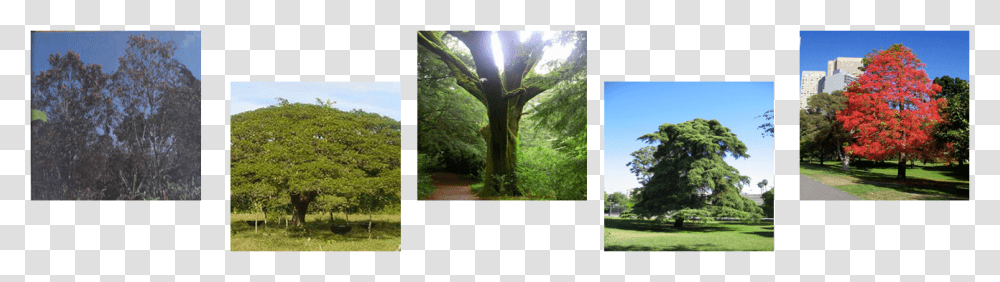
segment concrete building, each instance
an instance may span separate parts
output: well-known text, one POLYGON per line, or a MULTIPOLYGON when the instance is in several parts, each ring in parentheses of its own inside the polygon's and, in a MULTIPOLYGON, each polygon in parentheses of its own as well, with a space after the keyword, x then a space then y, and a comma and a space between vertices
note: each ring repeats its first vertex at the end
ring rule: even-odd
POLYGON ((825 76, 825 72, 821 71, 803 71, 801 76, 800 99, 800 108, 804 109, 807 105, 807 99, 812 96, 820 92, 820 87, 822 84, 825 76))
POLYGON ((848 57, 839 57, 834 60, 828 62, 828 64, 826 76, 830 76, 834 75, 834 71, 841 70, 853 75, 856 77, 860 76, 862 72, 861 68, 863 65, 862 58, 848 57))
POLYGON ((858 77, 841 69, 833 70, 833 74, 824 78, 819 91, 821 93, 832 93, 835 91, 842 91, 846 89, 849 84, 857 80, 858 77))

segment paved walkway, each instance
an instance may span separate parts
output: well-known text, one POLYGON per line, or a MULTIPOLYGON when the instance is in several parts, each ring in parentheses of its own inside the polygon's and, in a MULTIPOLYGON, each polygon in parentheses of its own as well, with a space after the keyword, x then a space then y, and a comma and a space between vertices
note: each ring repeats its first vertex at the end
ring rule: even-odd
POLYGON ((850 194, 817 181, 800 175, 800 200, 860 200, 860 199, 850 194))
POLYGON ((438 172, 431 175, 436 189, 427 200, 480 200, 471 191, 469 185, 476 183, 475 181, 465 178, 460 175, 448 172, 438 172))

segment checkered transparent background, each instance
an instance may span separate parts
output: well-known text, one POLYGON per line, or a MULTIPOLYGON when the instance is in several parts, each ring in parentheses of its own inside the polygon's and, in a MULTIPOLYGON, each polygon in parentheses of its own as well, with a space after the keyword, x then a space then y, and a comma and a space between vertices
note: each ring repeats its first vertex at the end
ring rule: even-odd
POLYGON ((1000 2, 988 1, 750 1, 570 1, 566 0, 518 1, 399 0, 341 1, 151 1, 45 0, 0 2, 0 187, 0 281, 321 281, 328 278, 361 281, 581 280, 590 281, 835 281, 996 281, 1000 276, 1000 144, 1000 63, 1000 16, 1000 2), (798 56, 799 30, 971 30, 973 200, 954 202, 798 202, 797 154, 798 56), (404 184, 402 252, 369 253, 228 252, 228 135, 229 83, 239 81, 398 81, 402 82, 404 184), (30 30, 201 30, 203 43, 203 200, 199 202, 30 202, 28 108, 30 30), (776 252, 747 253, 602 252, 600 196, 603 166, 602 82, 624 81, 775 81, 777 202, 776 252), (421 202, 415 200, 416 130, 416 30, 580 29, 589 31, 589 199, 581 202, 421 202))

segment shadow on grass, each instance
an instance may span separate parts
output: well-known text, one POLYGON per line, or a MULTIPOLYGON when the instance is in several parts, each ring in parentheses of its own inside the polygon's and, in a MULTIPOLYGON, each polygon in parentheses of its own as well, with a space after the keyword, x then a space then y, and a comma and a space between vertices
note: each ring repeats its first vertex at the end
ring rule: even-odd
POLYGON ((968 199, 970 194, 967 174, 964 179, 955 176, 961 173, 948 166, 917 166, 913 168, 907 168, 907 172, 919 170, 937 171, 953 181, 943 181, 921 178, 911 175, 917 173, 908 173, 908 180, 897 180, 894 175, 890 176, 882 173, 873 172, 871 168, 890 169, 896 169, 896 163, 864 163, 861 167, 853 166, 846 173, 838 167, 817 164, 801 161, 800 166, 811 169, 821 171, 825 174, 838 175, 848 175, 863 180, 864 184, 907 193, 931 196, 945 196, 949 198, 968 199))
MULTIPOLYGON (((289 238, 311 238, 311 240, 329 240, 355 242, 356 241, 369 241, 368 224, 368 219, 362 220, 351 220, 350 224, 352 227, 351 231, 345 234, 336 234, 330 231, 331 223, 329 220, 319 221, 307 221, 304 227, 293 227, 289 226, 287 230, 283 224, 269 223, 265 225, 259 225, 257 233, 261 235, 283 235, 289 238)), ((371 230, 371 239, 379 238, 388 239, 401 237, 401 229, 399 221, 382 220, 373 220, 371 230)), ((231 224, 232 235, 243 233, 254 234, 254 226, 247 224, 231 224)), ((344 223, 341 219, 333 221, 338 224, 344 223)))
POLYGON ((711 249, 717 246, 713 244, 694 244, 692 245, 675 245, 670 247, 662 248, 653 248, 648 246, 640 245, 636 245, 622 246, 618 245, 608 246, 605 247, 605 251, 700 251, 704 249, 711 249))
POLYGON ((929 171, 935 171, 952 178, 958 180, 969 181, 970 175, 969 164, 962 164, 964 165, 950 166, 935 166, 925 167, 922 169, 929 171))

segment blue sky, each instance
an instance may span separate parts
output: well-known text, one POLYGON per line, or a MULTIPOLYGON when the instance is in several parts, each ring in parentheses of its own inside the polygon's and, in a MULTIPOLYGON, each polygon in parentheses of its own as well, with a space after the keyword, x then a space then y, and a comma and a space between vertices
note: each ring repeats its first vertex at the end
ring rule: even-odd
POLYGON ((334 107, 346 111, 356 109, 380 114, 401 121, 401 106, 400 83, 396 82, 232 82, 231 87, 231 114, 236 114, 277 104, 276 98, 280 97, 293 102, 316 104, 316 98, 335 101, 334 107))
POLYGON ((31 56, 31 71, 33 75, 50 68, 48 61, 49 55, 57 52, 64 55, 70 50, 80 54, 81 60, 88 64, 100 64, 105 73, 114 73, 118 67, 118 58, 125 55, 128 37, 132 35, 140 35, 144 34, 148 37, 155 37, 161 40, 174 41, 177 47, 174 58, 191 70, 194 76, 200 79, 201 71, 201 31, 102 31, 100 32, 31 32, 32 47, 31 56))
POLYGON ((736 160, 729 156, 723 160, 740 171, 741 175, 751 176, 752 188, 745 186, 743 192, 761 193, 755 184, 766 178, 772 187, 774 183, 774 138, 761 136, 762 130, 757 128, 766 121, 762 118, 754 118, 774 108, 774 88, 772 82, 605 82, 605 189, 608 194, 641 186, 625 164, 632 160, 631 153, 648 145, 636 139, 645 134, 657 131, 659 126, 665 123, 677 124, 699 118, 708 120, 715 119, 731 130, 748 148, 747 153, 751 158, 736 160))
POLYGON ((801 31, 800 71, 827 71, 827 61, 833 60, 837 57, 863 57, 874 49, 885 50, 893 44, 900 43, 912 49, 919 59, 927 65, 925 69, 930 79, 942 76, 958 77, 968 81, 969 75, 969 57, 970 41, 968 31, 801 31))

